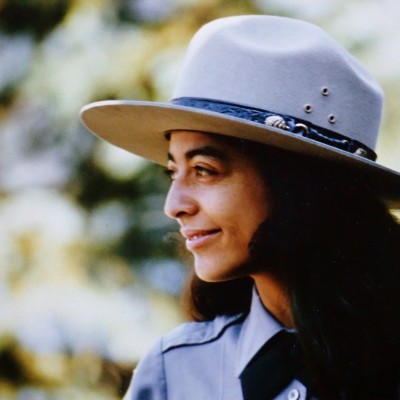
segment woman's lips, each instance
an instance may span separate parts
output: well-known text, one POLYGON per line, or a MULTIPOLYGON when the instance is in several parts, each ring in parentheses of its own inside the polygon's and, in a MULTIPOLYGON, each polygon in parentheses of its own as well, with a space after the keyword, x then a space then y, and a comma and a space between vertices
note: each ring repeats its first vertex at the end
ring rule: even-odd
POLYGON ((190 251, 197 249, 206 245, 216 237, 221 231, 220 229, 202 230, 185 229, 181 229, 181 233, 186 239, 186 248, 190 251))

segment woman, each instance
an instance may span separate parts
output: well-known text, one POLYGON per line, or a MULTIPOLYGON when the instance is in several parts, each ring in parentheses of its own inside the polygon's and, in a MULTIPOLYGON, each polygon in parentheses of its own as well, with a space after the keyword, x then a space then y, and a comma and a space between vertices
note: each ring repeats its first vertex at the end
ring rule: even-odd
POLYGON ((83 121, 91 131, 110 142, 166 166, 171 185, 165 204, 165 213, 177 221, 194 260, 194 273, 186 294, 187 309, 194 322, 185 324, 164 337, 139 364, 126 399, 396 399, 400 397, 400 383, 397 361, 400 355, 398 296, 400 227, 387 209, 400 205, 400 175, 376 163, 374 149, 381 119, 382 95, 379 85, 354 58, 317 27, 300 21, 270 16, 244 16, 226 18, 207 24, 193 38, 171 104, 124 101, 110 101, 91 104, 82 110, 83 121))

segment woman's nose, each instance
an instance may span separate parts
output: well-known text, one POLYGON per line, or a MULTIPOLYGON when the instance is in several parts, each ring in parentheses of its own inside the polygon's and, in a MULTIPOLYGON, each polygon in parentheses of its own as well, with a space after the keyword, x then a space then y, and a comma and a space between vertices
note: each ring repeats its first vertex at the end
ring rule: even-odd
POLYGON ((174 180, 171 185, 166 198, 164 207, 164 211, 167 216, 174 219, 178 219, 184 216, 188 215, 192 215, 196 213, 198 208, 198 205, 194 197, 191 189, 178 180, 174 180))

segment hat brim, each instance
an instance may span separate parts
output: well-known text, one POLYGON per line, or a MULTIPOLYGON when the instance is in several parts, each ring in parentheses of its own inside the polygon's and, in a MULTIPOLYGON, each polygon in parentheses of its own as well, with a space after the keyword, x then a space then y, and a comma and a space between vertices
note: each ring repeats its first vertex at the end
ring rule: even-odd
POLYGON ((391 208, 400 208, 400 174, 375 162, 347 152, 283 130, 211 111, 180 106, 166 103, 120 100, 110 100, 92 103, 82 108, 81 117, 84 124, 92 133, 112 144, 156 163, 163 165, 167 163, 168 142, 165 136, 166 132, 176 130, 187 130, 218 134, 250 140, 297 153, 345 164, 352 168, 360 169, 369 178, 378 195, 382 197, 391 208))

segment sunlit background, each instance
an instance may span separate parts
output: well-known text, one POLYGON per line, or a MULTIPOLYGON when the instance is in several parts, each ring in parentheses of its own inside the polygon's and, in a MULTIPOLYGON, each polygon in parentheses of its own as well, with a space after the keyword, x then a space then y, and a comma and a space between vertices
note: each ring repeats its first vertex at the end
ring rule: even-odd
POLYGON ((160 168, 92 137, 81 125, 78 116, 80 107, 94 100, 119 98, 168 101, 189 38, 202 24, 217 17, 240 14, 261 13, 295 17, 319 24, 359 58, 380 81, 386 93, 385 117, 378 152, 381 163, 400 171, 400 44, 400 2, 396 0, 129 0, 0 0, 0 399, 14 400, 83 399, 114 400, 122 397, 134 366, 156 338, 183 320, 179 306, 179 296, 187 270, 177 253, 172 234, 176 227, 161 212, 167 183, 160 168))

